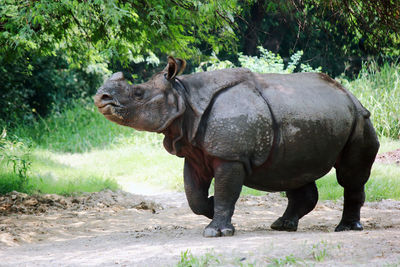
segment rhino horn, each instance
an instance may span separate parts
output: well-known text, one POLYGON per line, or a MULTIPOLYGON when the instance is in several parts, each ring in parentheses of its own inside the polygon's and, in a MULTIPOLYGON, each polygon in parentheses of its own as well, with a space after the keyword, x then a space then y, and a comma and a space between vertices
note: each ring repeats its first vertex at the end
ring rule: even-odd
POLYGON ((113 81, 124 80, 124 76, 122 72, 116 72, 118 73, 114 73, 111 77, 110 80, 113 81))

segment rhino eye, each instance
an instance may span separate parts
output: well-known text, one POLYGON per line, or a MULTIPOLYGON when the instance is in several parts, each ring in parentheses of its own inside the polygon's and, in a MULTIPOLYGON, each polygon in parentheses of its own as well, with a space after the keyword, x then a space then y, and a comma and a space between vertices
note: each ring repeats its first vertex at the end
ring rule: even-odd
POLYGON ((142 89, 138 88, 134 90, 134 96, 139 99, 141 99, 143 97, 144 91, 142 89))

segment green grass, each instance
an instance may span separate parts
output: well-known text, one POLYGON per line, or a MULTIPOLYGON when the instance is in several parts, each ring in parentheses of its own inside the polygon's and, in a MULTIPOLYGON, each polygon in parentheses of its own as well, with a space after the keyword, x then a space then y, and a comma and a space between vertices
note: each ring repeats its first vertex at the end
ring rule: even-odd
POLYGON ((41 152, 35 152, 32 156, 32 163, 31 168, 28 172, 27 176, 28 176, 27 182, 23 183, 20 182, 20 177, 15 173, 6 165, 2 165, 0 169, 0 195, 14 190, 26 193, 53 193, 63 195, 69 195, 84 192, 95 192, 107 189, 116 190, 120 187, 116 180, 92 171, 78 170, 71 167, 55 161, 50 157, 37 156, 41 152))
MULTIPOLYGON (((162 143, 162 135, 141 132, 109 122, 99 113, 90 99, 73 104, 62 113, 56 113, 46 118, 38 117, 38 121, 10 130, 6 139, 0 139, 14 144, 15 149, 0 143, 0 193, 15 190, 30 192, 38 192, 68 194, 75 192, 96 191, 107 188, 116 189, 120 185, 131 183, 145 183, 164 189, 183 191, 183 160, 168 154, 164 149, 162 143), (29 177, 29 183, 21 182, 25 172, 29 177), (13 164, 17 166, 14 172, 13 164)), ((377 72, 377 67, 363 70, 357 80, 350 82, 343 80, 346 85, 372 113, 372 117, 380 135, 381 144, 380 153, 400 148, 400 141, 382 136, 398 137, 400 129, 399 115, 400 111, 399 65, 390 65, 386 64, 377 72)), ((393 165, 374 164, 370 181, 366 185, 367 200, 378 200, 384 198, 400 199, 400 167, 393 165)), ((342 188, 338 185, 333 172, 317 181, 320 199, 337 199, 343 196, 342 188)), ((262 195, 264 192, 244 187, 242 191, 244 195, 262 195)))
POLYGON ((299 262, 300 260, 303 264, 303 261, 297 258, 292 255, 289 255, 282 258, 269 258, 268 260, 269 264, 266 266, 271 267, 290 266, 294 266, 299 265, 299 262))
POLYGON ((116 190, 119 186, 115 179, 111 178, 91 169, 79 169, 73 168, 68 164, 64 163, 62 159, 58 159, 61 154, 63 158, 69 153, 60 154, 37 148, 30 147, 21 142, 7 140, 3 131, 0 141, 0 195, 15 190, 27 193, 45 193, 68 194, 83 192, 93 192, 105 189, 116 190))
POLYGON ((28 125, 23 125, 13 130, 9 135, 14 138, 30 144, 37 148, 47 149, 51 151, 79 153, 89 151, 95 148, 104 148, 114 144, 121 143, 120 138, 129 137, 137 137, 142 136, 141 133, 134 133, 131 129, 120 126, 105 119, 103 115, 98 112, 91 99, 85 99, 79 102, 72 103, 70 107, 61 113, 57 112, 46 118, 37 117, 37 121, 28 125))
MULTIPOLYGON (((383 199, 393 199, 400 200, 400 166, 393 164, 374 163, 371 173, 370 178, 365 186, 366 198, 367 201, 377 201, 383 199)), ((338 184, 334 169, 331 172, 317 181, 317 185, 319 193, 319 198, 323 200, 336 200, 343 197, 343 188, 338 184)), ((380 139, 381 145, 378 153, 382 153, 400 148, 400 140, 394 140, 386 138, 380 139)))
POLYGON ((373 61, 368 67, 364 66, 359 75, 354 81, 349 81, 345 79, 339 79, 342 84, 350 90, 371 113, 371 118, 379 136, 383 137, 383 136, 395 139, 400 139, 400 106, 399 102, 400 98, 400 63, 391 64, 387 63, 380 67, 377 66, 373 61))
MULTIPOLYGON (((183 159, 168 154, 161 145, 161 136, 148 133, 139 138, 131 138, 129 142, 126 140, 127 145, 115 144, 106 149, 94 149, 88 152, 80 153, 63 153, 37 148, 31 152, 31 166, 28 173, 32 187, 28 190, 39 191, 45 193, 71 194, 73 192, 91 192, 100 190, 105 188, 116 189, 118 183, 122 185, 130 183, 145 183, 161 189, 183 191, 183 159)), ((400 200, 400 166, 375 163, 370 179, 366 186, 367 201, 372 201, 387 198, 400 200)), ((343 188, 337 183, 334 171, 317 181, 320 199, 339 199, 343 197, 343 188)), ((0 179, 0 192, 6 191, 15 186, 18 177, 11 172, 11 165, 6 172, 3 165, 0 173, 4 179, 0 179)), ((384 139, 381 150, 391 150, 400 146, 400 141, 384 139)), ((266 193, 264 192, 244 187, 241 195, 262 195, 266 193)))
MULTIPOLYGON (((372 169, 370 178, 365 187, 366 197, 366 201, 376 201, 384 199, 393 199, 400 200, 400 168, 399 166, 375 163, 372 169)), ((339 199, 343 197, 343 189, 338 183, 334 171, 333 171, 317 181, 317 185, 319 193, 319 199, 324 200, 335 200, 339 199)))
POLYGON ((191 252, 190 250, 185 250, 187 251, 181 252, 181 256, 180 261, 174 266, 179 267, 194 267, 213 266, 217 266, 221 264, 220 257, 211 252, 208 252, 203 255, 199 256, 194 256, 191 252))

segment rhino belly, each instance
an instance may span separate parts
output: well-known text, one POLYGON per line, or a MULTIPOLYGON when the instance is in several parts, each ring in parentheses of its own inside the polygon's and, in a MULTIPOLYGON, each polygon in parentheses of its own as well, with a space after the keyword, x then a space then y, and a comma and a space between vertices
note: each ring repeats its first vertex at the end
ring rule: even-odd
POLYGON ((254 167, 251 174, 247 178, 245 182, 249 187, 253 187, 257 189, 269 191, 280 191, 294 189, 314 181, 329 172, 336 162, 351 133, 351 126, 352 120, 341 122, 345 125, 350 125, 345 130, 341 129, 334 130, 329 127, 322 127, 330 124, 328 121, 324 123, 320 121, 318 125, 314 125, 310 122, 306 122, 302 121, 298 127, 291 125, 284 129, 281 128, 280 142, 271 149, 271 153, 267 161, 260 165, 254 167))

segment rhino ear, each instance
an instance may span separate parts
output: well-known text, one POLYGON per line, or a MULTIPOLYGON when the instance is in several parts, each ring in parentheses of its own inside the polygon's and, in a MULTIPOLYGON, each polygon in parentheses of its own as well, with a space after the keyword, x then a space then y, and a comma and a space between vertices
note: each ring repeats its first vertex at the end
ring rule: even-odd
POLYGON ((168 63, 165 69, 163 70, 167 72, 167 74, 166 78, 169 80, 171 80, 175 78, 175 77, 183 72, 186 66, 186 61, 182 59, 178 58, 176 58, 176 59, 171 56, 168 56, 168 63))
POLYGON ((109 80, 113 81, 124 80, 124 76, 122 72, 116 72, 118 73, 114 73, 109 80))

